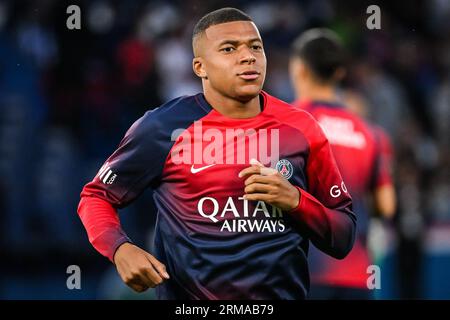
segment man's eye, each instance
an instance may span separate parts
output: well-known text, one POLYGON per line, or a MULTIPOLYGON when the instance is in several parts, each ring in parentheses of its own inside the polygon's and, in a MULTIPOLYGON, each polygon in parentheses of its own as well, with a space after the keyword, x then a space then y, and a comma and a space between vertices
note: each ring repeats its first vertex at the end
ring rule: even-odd
POLYGON ((252 49, 257 51, 262 50, 262 46, 258 45, 254 45, 253 44, 252 49))
POLYGON ((224 47, 226 48, 222 48, 221 51, 228 53, 234 51, 234 48, 232 47, 224 47))

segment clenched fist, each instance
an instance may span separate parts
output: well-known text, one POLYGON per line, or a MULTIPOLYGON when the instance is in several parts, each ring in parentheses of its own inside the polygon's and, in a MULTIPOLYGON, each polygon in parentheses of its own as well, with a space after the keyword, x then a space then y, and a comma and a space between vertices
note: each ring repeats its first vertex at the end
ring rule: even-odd
POLYGON ((245 184, 245 189, 244 200, 263 201, 280 209, 286 211, 292 210, 298 206, 300 197, 299 191, 275 169, 266 167, 265 166, 253 158, 250 162, 251 166, 242 170, 239 174, 239 177, 246 177, 245 184))
POLYGON ((166 267, 152 255, 136 246, 130 243, 123 243, 116 251, 114 258, 114 263, 120 276, 125 283, 134 290, 138 292, 143 292, 149 288, 153 288, 162 283, 164 280, 169 279, 169 275, 166 270, 166 267))

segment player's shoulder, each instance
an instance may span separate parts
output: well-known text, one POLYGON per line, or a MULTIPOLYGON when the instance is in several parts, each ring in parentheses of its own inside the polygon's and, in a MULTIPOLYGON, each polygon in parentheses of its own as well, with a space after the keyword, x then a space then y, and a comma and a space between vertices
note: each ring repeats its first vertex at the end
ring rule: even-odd
POLYGON ((302 132, 307 138, 315 136, 321 136, 323 132, 318 123, 311 113, 306 110, 293 105, 284 101, 280 99, 265 93, 269 103, 271 104, 271 112, 274 117, 279 121, 284 124, 288 125, 302 132))
POLYGON ((370 123, 372 130, 375 134, 375 135, 381 139, 390 141, 391 140, 390 136, 386 130, 386 129, 381 126, 378 124, 374 123, 370 123))
POLYGON ((154 121, 176 119, 179 117, 182 117, 199 110, 205 112, 209 112, 204 107, 201 102, 201 93, 193 95, 186 95, 175 98, 152 110, 147 111, 143 116, 144 120, 149 122, 154 121))
POLYGON ((307 110, 299 108, 291 104, 264 92, 267 102, 271 107, 271 112, 273 116, 284 123, 297 127, 300 126, 304 126, 312 123, 316 123, 316 120, 314 118, 307 110))
POLYGON ((371 128, 374 136, 378 144, 380 145, 381 149, 387 152, 392 152, 393 147, 391 138, 389 134, 386 130, 386 129, 379 125, 374 123, 371 123, 371 128))
POLYGON ((312 104, 309 108, 309 110, 314 117, 320 122, 325 118, 332 121, 335 119, 341 120, 352 123, 352 127, 356 130, 363 133, 369 138, 373 138, 374 131, 370 122, 359 115, 349 110, 346 105, 338 102, 320 102, 312 102, 312 104))
POLYGON ((378 130, 374 124, 360 116, 350 111, 346 110, 344 110, 348 113, 348 118, 352 120, 353 124, 354 124, 355 130, 362 132, 365 136, 367 141, 368 140, 373 142, 372 143, 376 144, 379 139, 379 137, 378 130))
POLYGON ((175 98, 151 110, 149 110, 140 118, 134 122, 130 129, 137 134, 153 134, 162 130, 169 132, 175 129, 189 124, 207 114, 209 111, 206 106, 201 103, 201 93, 194 95, 186 95, 175 98))
POLYGON ((307 103, 309 112, 316 118, 324 116, 330 116, 345 119, 351 121, 360 125, 366 127, 365 121, 361 117, 350 111, 348 109, 344 103, 333 101, 310 101, 307 103))

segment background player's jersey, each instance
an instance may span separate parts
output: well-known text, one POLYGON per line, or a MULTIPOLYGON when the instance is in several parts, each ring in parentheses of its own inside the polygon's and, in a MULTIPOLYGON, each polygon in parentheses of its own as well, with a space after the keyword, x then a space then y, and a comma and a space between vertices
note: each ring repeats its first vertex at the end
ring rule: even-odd
POLYGON ((393 171, 394 155, 394 151, 392 143, 390 138, 388 134, 384 128, 378 125, 372 124, 373 131, 378 144, 380 153, 379 158, 380 163, 378 168, 379 168, 378 176, 376 184, 377 186, 381 186, 385 184, 392 184, 393 171))
MULTIPOLYGON (((146 114, 131 127, 117 149, 109 158, 92 181, 83 188, 79 211, 88 232, 92 227, 84 216, 90 213, 86 202, 92 197, 105 200, 118 208, 126 206, 148 187, 154 188, 154 198, 158 210, 154 256, 166 265, 171 278, 156 288, 158 297, 164 299, 293 299, 304 298, 309 287, 307 256, 309 240, 330 254, 341 257, 350 250, 354 240, 355 218, 351 210, 351 201, 331 153, 331 149, 321 129, 310 115, 262 92, 263 109, 255 118, 235 119, 224 117, 209 105, 202 94, 178 98, 146 114), (275 156, 277 148, 280 160, 273 165, 301 192, 299 206, 290 212, 283 212, 262 202, 244 200, 244 179, 238 177, 238 173, 249 165, 250 140, 257 143, 259 152, 266 150, 269 156, 275 156), (236 139, 227 131, 243 129, 236 139), (214 163, 205 162, 201 155, 215 157, 214 163), (245 157, 237 160, 243 150, 245 157), (243 132, 250 134, 243 140, 243 132)), ((128 239, 117 222, 111 221, 109 228, 98 236, 89 236, 95 248, 111 259, 117 247, 128 239)), ((258 157, 266 165, 270 165, 268 158, 258 157)))
POLYGON ((311 249, 309 258, 311 273, 311 279, 312 283, 348 287, 367 288, 367 268, 371 263, 366 246, 366 241, 369 216, 369 209, 367 205, 367 193, 384 184, 391 183, 389 170, 387 165, 389 150, 384 157, 381 145, 381 138, 386 141, 386 136, 380 137, 377 130, 357 116, 346 110, 344 106, 338 104, 326 102, 305 100, 300 102, 294 102, 295 106, 312 114, 321 126, 330 142, 336 161, 353 200, 353 208, 358 220, 357 231, 357 237, 353 249, 345 259, 339 261, 325 255, 317 250, 311 249))

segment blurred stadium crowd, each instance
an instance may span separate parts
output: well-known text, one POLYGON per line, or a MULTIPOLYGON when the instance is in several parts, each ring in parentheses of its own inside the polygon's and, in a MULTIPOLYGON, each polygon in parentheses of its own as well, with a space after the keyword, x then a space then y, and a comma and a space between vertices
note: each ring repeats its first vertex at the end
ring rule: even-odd
MULTIPOLYGON (((72 1, 41 0, 37 1, 0 1, 0 233, 1 269, 0 298, 113 298, 105 273, 112 265, 91 248, 75 211, 82 185, 92 178, 103 161, 116 146, 131 123, 145 112, 174 97, 201 91, 200 81, 194 77, 191 66, 191 31, 197 19, 211 10, 226 6, 238 7, 253 17, 263 37, 268 63, 265 90, 287 102, 294 99, 288 72, 289 47, 292 40, 302 31, 312 27, 325 26, 337 31, 353 55, 344 89, 355 97, 366 116, 387 130, 393 142, 395 158, 393 169, 399 200, 398 213, 392 224, 379 224, 372 232, 372 247, 382 266, 382 288, 379 298, 450 298, 450 180, 450 0, 418 1, 340 1, 334 0, 226 1, 116 1, 110 0, 72 1), (81 265, 84 289, 74 293, 65 287, 65 268, 71 264, 81 265), (67 30, 68 4, 77 4, 81 7, 82 30, 67 30), (368 30, 366 9, 372 3, 381 7, 381 30, 368 30)), ((141 199, 121 213, 125 229, 137 243, 149 245, 153 221, 151 195, 149 191, 141 199)))

